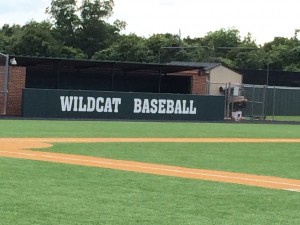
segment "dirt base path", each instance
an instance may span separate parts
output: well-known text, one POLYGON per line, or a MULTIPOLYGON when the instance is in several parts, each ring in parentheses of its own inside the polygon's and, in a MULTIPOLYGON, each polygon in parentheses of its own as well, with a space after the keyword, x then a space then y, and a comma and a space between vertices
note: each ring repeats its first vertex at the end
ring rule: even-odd
POLYGON ((182 143, 192 142, 196 143, 205 142, 213 143, 220 142, 237 142, 278 143, 287 142, 300 143, 300 139, 247 139, 235 138, 233 139, 221 138, 151 138, 0 138, 0 157, 6 157, 27 159, 70 164, 77 165, 96 167, 136 172, 161 175, 195 179, 207 180, 214 181, 247 185, 267 188, 278 189, 300 192, 300 180, 289 179, 265 176, 252 175, 246 174, 207 170, 186 168, 180 167, 136 162, 110 159, 77 155, 44 152, 27 150, 25 149, 38 148, 45 148, 53 146, 49 143, 69 143, 124 142, 184 142, 182 143))

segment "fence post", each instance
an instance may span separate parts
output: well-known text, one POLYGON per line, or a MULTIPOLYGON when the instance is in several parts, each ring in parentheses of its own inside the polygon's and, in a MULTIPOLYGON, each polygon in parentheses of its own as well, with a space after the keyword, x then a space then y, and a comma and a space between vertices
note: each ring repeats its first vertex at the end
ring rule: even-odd
POLYGON ((227 108, 228 95, 227 82, 225 85, 224 97, 225 95, 224 102, 224 113, 225 119, 228 119, 227 108))
POLYGON ((230 111, 230 101, 229 103, 231 96, 231 84, 229 81, 227 89, 228 90, 227 93, 227 118, 231 118, 230 111))
POLYGON ((276 97, 276 88, 274 84, 273 93, 273 107, 272 112, 273 110, 272 115, 272 119, 274 122, 275 111, 276 97))
POLYGON ((264 84, 264 88, 263 101, 262 114, 265 120, 266 116, 266 112, 265 110, 266 100, 267 99, 266 96, 267 98, 266 94, 267 86, 265 85, 264 84))
POLYGON ((254 92, 255 85, 253 85, 252 88, 252 114, 251 112, 253 118, 254 115, 254 94, 255 90, 254 92))

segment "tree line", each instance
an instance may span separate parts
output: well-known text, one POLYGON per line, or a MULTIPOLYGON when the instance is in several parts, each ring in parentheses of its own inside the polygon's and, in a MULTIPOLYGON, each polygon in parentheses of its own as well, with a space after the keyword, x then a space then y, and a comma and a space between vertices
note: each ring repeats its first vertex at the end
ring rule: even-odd
POLYGON ((154 34, 147 38, 133 34, 121 34, 126 27, 126 21, 117 20, 108 24, 107 19, 113 14, 114 0, 82 0, 81 5, 76 4, 76 0, 53 0, 46 10, 51 19, 40 22, 32 20, 22 26, 17 24, 11 25, 5 24, 0 29, 0 52, 16 55, 46 57, 55 57, 81 59, 107 60, 133 62, 158 63, 164 63, 172 61, 209 62, 219 62, 229 67, 248 69, 266 69, 290 71, 300 71, 300 41, 297 37, 300 30, 295 30, 295 34, 292 38, 280 37, 274 37, 273 41, 258 45, 249 32, 245 37, 241 37, 239 30, 234 28, 224 29, 208 32, 205 36, 194 38, 189 37, 183 38, 176 34, 154 34))

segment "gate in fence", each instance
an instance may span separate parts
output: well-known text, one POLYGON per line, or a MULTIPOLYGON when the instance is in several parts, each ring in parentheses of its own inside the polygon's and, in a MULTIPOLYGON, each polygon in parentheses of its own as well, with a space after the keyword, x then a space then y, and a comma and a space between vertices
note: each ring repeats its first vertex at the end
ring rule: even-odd
POLYGON ((207 82, 206 87, 206 94, 209 95, 222 95, 225 97, 224 100, 224 119, 233 119, 238 120, 242 119, 242 112, 243 110, 246 106, 246 99, 244 95, 244 90, 242 85, 241 84, 231 83, 217 83, 207 82))

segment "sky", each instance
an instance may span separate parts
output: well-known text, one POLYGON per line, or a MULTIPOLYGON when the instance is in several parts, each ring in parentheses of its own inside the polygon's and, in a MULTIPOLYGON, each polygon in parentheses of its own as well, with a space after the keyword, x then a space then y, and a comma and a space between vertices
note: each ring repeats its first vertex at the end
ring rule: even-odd
MULTIPOLYGON (((114 13, 108 22, 112 22, 117 19, 125 21, 127 24, 126 30, 122 33, 128 34, 133 33, 147 38, 154 34, 163 33, 180 34, 182 38, 189 36, 192 38, 205 36, 209 32, 218 30, 222 28, 227 29, 238 29, 242 38, 249 32, 256 41, 257 45, 272 41, 276 37, 284 37, 289 38, 294 36, 295 29, 300 29, 300 15, 299 11, 300 5, 300 0, 210 0, 206 1, 200 0, 114 0, 114 13)), ((0 27, 4 24, 18 24, 22 25, 31 20, 40 21, 50 18, 45 12, 46 7, 50 6, 51 0, 0 0, 0 27)))

